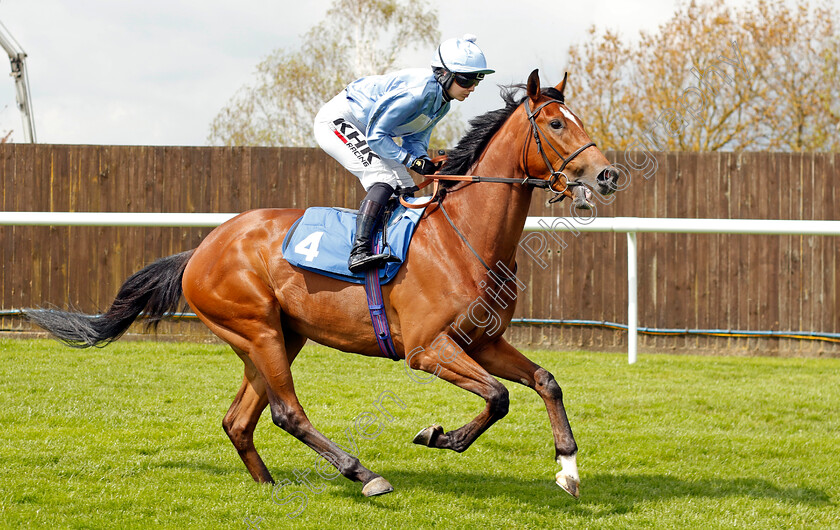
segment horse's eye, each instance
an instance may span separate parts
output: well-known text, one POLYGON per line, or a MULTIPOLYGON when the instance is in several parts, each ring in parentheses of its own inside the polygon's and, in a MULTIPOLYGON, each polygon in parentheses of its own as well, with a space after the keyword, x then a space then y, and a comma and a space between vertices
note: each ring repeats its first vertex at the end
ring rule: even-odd
POLYGON ((555 120, 557 119, 550 121, 550 126, 554 129, 559 129, 563 127, 563 123, 559 120, 555 120))

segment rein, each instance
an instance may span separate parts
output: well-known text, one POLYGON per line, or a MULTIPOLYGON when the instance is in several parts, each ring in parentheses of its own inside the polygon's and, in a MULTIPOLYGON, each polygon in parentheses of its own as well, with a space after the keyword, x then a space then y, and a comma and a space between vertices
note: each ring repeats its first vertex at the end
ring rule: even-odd
POLYGON ((404 207, 416 209, 423 208, 440 199, 439 194, 440 180, 446 180, 459 181, 475 183, 485 182, 498 183, 523 184, 545 189, 551 189, 551 183, 548 181, 531 177, 523 179, 502 177, 486 177, 466 175, 429 175, 426 180, 417 186, 418 190, 424 188, 430 184, 434 183, 433 192, 430 200, 425 203, 409 203, 400 196, 400 202, 404 207))
POLYGON ((531 111, 528 97, 524 102, 532 133, 529 137, 523 150, 523 166, 526 175, 524 179, 504 177, 486 177, 467 175, 443 175, 437 174, 428 176, 422 183, 417 186, 418 190, 434 183, 433 194, 428 202, 415 204, 409 203, 400 196, 399 200, 402 205, 408 208, 418 209, 427 207, 433 202, 440 200, 439 194, 440 180, 461 181, 475 183, 485 182, 529 185, 538 188, 550 190, 555 195, 547 202, 552 203, 560 201, 567 196, 572 196, 570 189, 583 184, 569 181, 568 177, 563 171, 570 162, 587 148, 597 146, 593 141, 581 146, 565 159, 551 142, 546 142, 551 149, 563 162, 557 170, 549 159, 543 146, 541 136, 546 135, 536 122, 536 117, 543 108, 552 103, 564 104, 563 99, 550 99, 531 111), (533 138, 550 174, 549 179, 543 179, 532 177, 528 170, 527 154, 530 147, 531 138, 533 138), (555 186, 562 175, 565 188, 558 190, 555 186))
POLYGON ((500 282, 501 287, 508 282, 516 282, 517 280, 515 276, 516 264, 514 261, 514 276, 512 277, 507 275, 501 276, 493 271, 489 265, 484 260, 454 223, 443 205, 442 201, 437 205, 440 208, 450 225, 463 242, 487 271, 491 278, 495 277, 495 281, 500 282))

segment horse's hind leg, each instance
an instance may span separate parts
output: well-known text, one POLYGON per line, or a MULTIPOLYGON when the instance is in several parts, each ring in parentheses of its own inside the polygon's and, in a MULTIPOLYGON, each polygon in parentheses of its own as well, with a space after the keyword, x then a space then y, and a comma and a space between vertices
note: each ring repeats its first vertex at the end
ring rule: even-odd
POLYGON ((490 373, 496 376, 525 385, 535 390, 545 402, 554 437, 557 463, 561 464, 562 470, 556 474, 555 478, 558 485, 575 497, 579 498, 579 477, 576 460, 577 448, 564 407, 562 390, 551 373, 531 361, 502 338, 475 352, 471 352, 471 356, 490 373))
MULTIPOLYGON (((223 427, 254 480, 258 482, 274 482, 269 472, 254 446, 253 439, 254 430, 264 409, 269 403, 264 380, 244 351, 235 349, 245 366, 245 372, 242 384, 235 399, 223 420, 223 427)), ((305 338, 284 330, 286 352, 290 365, 305 343, 305 338)))
POLYGON ((271 475, 258 453, 253 442, 253 433, 262 412, 268 404, 268 399, 264 382, 252 363, 243 352, 238 352, 245 365, 245 372, 242 384, 232 404, 223 420, 223 427, 253 479, 258 482, 273 482, 271 475))
POLYGON ((365 496, 381 495, 394 490, 388 481, 364 467, 357 458, 342 449, 314 427, 306 415, 296 395, 288 361, 278 350, 282 342, 276 338, 266 337, 259 340, 250 357, 267 382, 267 391, 272 418, 275 424, 308 446, 339 470, 342 475, 351 480, 362 482, 364 486, 362 491, 365 496))
MULTIPOLYGON (((288 347, 282 327, 279 310, 273 306, 259 318, 242 318, 219 325, 208 319, 204 320, 214 333, 233 346, 236 351, 247 352, 247 357, 264 383, 266 396, 274 423, 318 453, 339 470, 346 478, 364 483, 363 494, 367 496, 381 495, 394 490, 388 481, 364 467, 357 458, 345 451, 317 430, 310 422, 296 396, 290 366, 302 343, 299 336, 291 334, 288 347)), ((258 416, 254 405, 250 410, 250 414, 258 416)), ((254 471, 249 466, 249 470, 254 476, 254 471)))

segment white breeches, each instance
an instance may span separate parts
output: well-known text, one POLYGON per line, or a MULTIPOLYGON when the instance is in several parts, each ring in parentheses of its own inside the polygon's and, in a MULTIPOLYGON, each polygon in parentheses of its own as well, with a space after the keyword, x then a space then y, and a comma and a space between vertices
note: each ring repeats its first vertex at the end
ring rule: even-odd
POLYGON ((343 90, 319 110, 314 122, 314 132, 316 140, 322 149, 358 178, 366 191, 378 182, 384 182, 395 188, 400 187, 406 188, 415 185, 407 170, 399 161, 380 158, 371 150, 364 135, 365 127, 355 119, 343 90))

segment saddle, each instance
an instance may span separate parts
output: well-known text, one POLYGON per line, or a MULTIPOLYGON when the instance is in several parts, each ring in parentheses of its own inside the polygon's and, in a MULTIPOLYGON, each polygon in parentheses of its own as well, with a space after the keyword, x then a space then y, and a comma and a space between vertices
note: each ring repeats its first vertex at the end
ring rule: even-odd
MULTIPOLYGON (((361 284, 365 283, 365 272, 351 273, 347 267, 348 257, 354 241, 357 210, 332 207, 312 207, 307 209, 302 217, 291 227, 284 240, 282 247, 283 257, 294 266, 313 272, 348 282, 361 284)), ((393 254, 395 261, 386 263, 379 271, 379 280, 384 285, 395 277, 405 258, 416 226, 424 212, 424 208, 414 209, 404 207, 395 199, 390 199, 382 223, 374 236, 374 245, 379 245, 381 252, 393 254)), ((411 204, 426 202, 427 198, 407 198, 411 204)))

